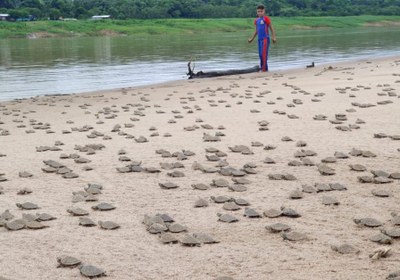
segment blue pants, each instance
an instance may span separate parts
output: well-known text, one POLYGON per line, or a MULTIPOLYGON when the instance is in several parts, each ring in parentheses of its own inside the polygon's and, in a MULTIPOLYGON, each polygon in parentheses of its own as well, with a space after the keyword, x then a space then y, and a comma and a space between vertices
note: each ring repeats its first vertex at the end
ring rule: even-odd
POLYGON ((260 61, 260 68, 262 72, 268 71, 268 62, 267 64, 268 59, 268 55, 270 42, 270 38, 268 37, 264 38, 266 39, 259 39, 258 42, 258 46, 260 61))

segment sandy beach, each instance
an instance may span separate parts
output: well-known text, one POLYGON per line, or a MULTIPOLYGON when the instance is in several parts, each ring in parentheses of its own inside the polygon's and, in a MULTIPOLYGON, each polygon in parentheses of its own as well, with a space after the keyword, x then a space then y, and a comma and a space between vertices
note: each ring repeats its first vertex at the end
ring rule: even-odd
POLYGON ((400 56, 318 66, 314 68, 175 82, 138 88, 128 88, 96 93, 37 97, 0 103, 0 279, 85 279, 78 265, 93 265, 105 272, 105 279, 383 279, 400 268, 400 56), (60 256, 70 256, 81 262, 73 267, 57 267, 60 256), (115 229, 102 229, 98 221, 112 221, 120 226, 115 229), (93 226, 83 226, 82 216, 91 219, 93 226), (47 213, 56 219, 39 218, 36 213, 47 213), (198 237, 207 234, 210 242, 198 237), (229 218, 237 222, 225 222, 229 218))

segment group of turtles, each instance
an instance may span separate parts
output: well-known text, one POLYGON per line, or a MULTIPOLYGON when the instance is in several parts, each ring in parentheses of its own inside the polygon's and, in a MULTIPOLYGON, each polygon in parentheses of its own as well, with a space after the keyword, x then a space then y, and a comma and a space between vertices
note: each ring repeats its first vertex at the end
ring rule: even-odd
POLYGON ((200 246, 203 244, 211 244, 220 243, 214 237, 206 233, 200 232, 188 233, 188 228, 178 223, 169 215, 164 213, 165 214, 157 214, 152 216, 146 215, 144 216, 143 223, 146 227, 147 231, 152 234, 158 235, 161 243, 168 244, 179 243, 185 246, 191 247, 200 246))
POLYGON ((105 276, 107 275, 105 270, 102 269, 93 265, 86 265, 82 264, 82 261, 74 257, 70 256, 61 256, 57 258, 58 266, 59 267, 66 267, 71 268, 78 267, 81 274, 86 277, 91 278, 96 278, 100 277, 105 276))

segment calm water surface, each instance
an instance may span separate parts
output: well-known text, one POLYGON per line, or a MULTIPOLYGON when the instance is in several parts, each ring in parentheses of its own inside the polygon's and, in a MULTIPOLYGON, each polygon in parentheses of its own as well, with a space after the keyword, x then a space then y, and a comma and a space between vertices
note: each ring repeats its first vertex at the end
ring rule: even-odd
MULTIPOLYGON (((122 37, 102 37, 35 39, 0 39, 0 101, 46 94, 74 93, 143 85, 182 79, 186 79, 187 61, 194 60, 196 67, 195 71, 234 69, 251 67, 258 64, 257 43, 248 44, 247 40, 251 32, 192 35, 122 37)), ((369 57, 377 57, 393 55, 400 55, 400 28, 371 28, 324 30, 310 30, 283 32, 277 35, 279 42, 271 47, 269 64, 271 70, 303 67, 313 61, 319 64, 369 57)))

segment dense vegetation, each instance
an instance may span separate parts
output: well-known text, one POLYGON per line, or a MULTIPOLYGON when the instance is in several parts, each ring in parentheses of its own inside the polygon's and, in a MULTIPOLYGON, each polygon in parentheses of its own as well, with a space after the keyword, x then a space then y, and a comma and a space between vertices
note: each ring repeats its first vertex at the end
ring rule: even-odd
POLYGON ((400 15, 400 0, 266 0, 262 1, 252 0, 0 0, 0 13, 8 13, 14 18, 22 18, 32 15, 40 19, 74 18, 84 19, 93 15, 106 14, 110 15, 115 19, 138 19, 161 18, 224 18, 249 17, 254 15, 255 6, 260 3, 264 3, 268 10, 268 14, 274 16, 343 16, 367 14, 372 15, 400 15))

